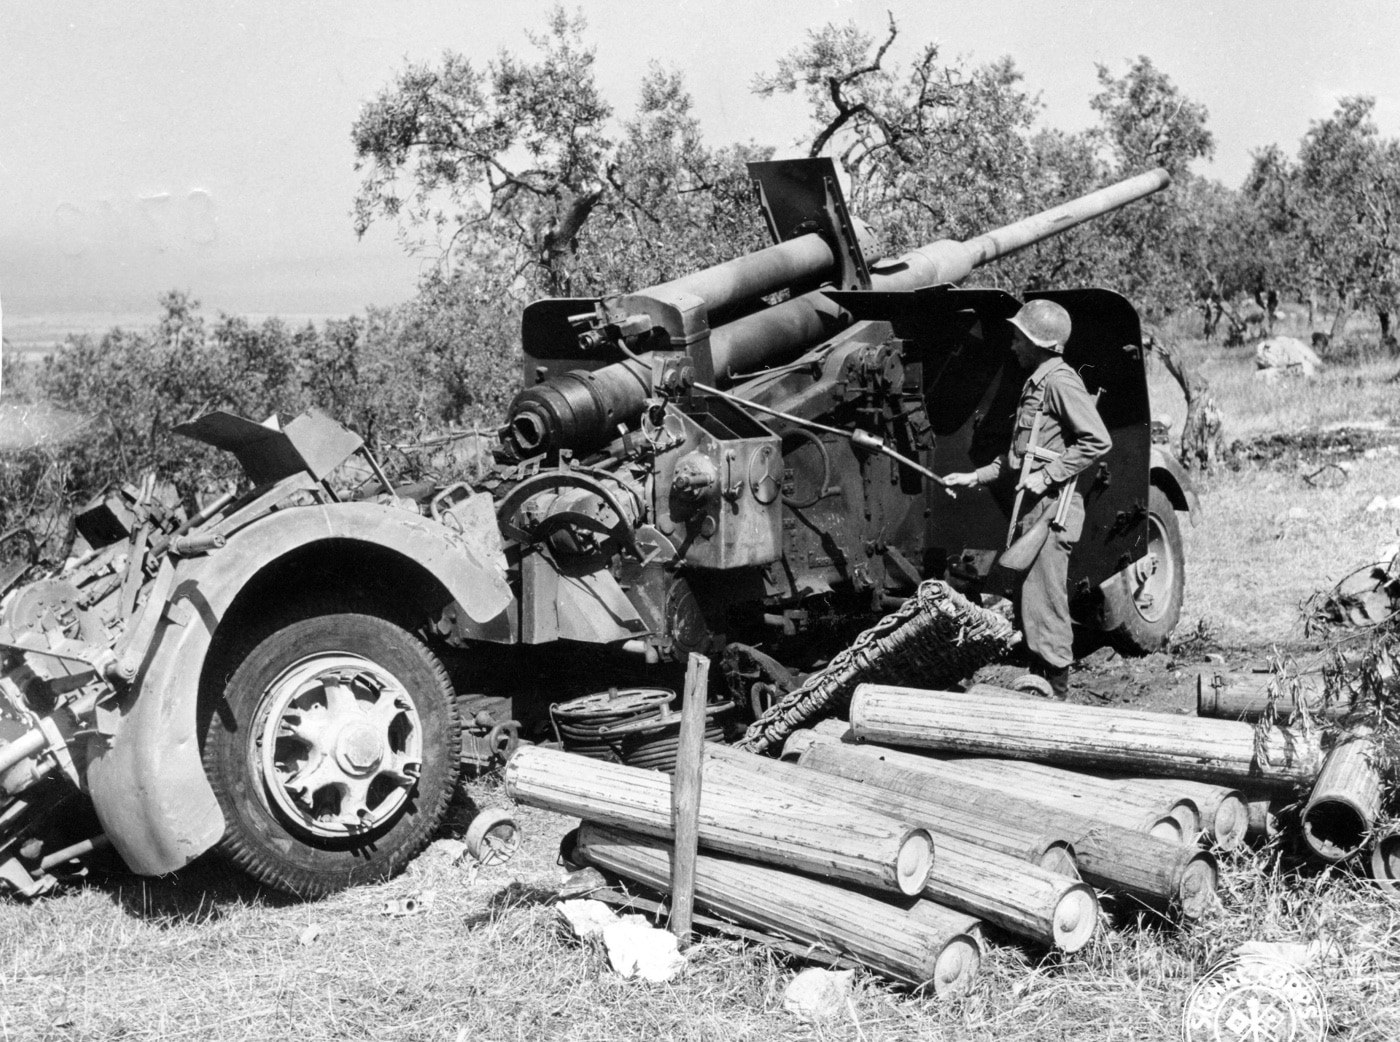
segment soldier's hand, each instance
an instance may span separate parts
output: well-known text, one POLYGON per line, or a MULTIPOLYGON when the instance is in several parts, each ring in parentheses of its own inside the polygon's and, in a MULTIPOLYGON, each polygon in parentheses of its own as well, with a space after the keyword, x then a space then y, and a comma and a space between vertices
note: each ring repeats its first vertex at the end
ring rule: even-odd
POLYGON ((1030 473, 1021 484, 1022 488, 1033 495, 1041 495, 1049 489, 1051 482, 1045 471, 1041 470, 1030 473))
POLYGON ((951 496, 956 497, 958 488, 975 488, 980 484, 975 472, 958 472, 943 476, 943 488, 951 496))

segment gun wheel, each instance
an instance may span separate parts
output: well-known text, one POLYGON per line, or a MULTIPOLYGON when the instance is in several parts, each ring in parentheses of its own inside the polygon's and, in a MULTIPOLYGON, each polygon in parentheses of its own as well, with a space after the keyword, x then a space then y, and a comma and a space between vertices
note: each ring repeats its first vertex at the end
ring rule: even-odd
POLYGON ((1179 620, 1183 601, 1185 574, 1185 558, 1180 530, 1174 506, 1165 491, 1155 486, 1149 488, 1147 554, 1110 578, 1102 585, 1104 619, 1112 620, 1104 630, 1112 643, 1127 654, 1148 654, 1164 647, 1179 620))
POLYGON ((459 724, 449 682, 438 659, 412 635, 388 621, 368 615, 334 614, 304 619, 277 631, 255 646, 230 677, 207 731, 203 764, 227 822, 222 848, 240 867, 264 883, 307 898, 389 876, 420 852, 445 814, 457 776, 459 724))

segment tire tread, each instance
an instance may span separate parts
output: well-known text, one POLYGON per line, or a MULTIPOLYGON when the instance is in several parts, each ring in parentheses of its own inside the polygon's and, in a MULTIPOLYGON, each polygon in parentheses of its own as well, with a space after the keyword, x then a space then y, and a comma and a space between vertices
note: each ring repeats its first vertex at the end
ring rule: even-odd
MULTIPOLYGON (((436 655, 416 637, 394 623, 377 616, 354 613, 336 613, 332 615, 319 614, 293 622, 265 637, 231 675, 228 686, 232 689, 251 660, 271 643, 295 645, 297 639, 329 617, 344 620, 349 627, 366 627, 382 636, 411 642, 443 698, 448 725, 446 749, 448 780, 425 798, 420 780, 397 820, 377 840, 402 827, 406 830, 395 837, 387 856, 350 863, 344 870, 329 872, 310 869, 294 870, 238 826, 240 795, 231 790, 218 763, 219 743, 212 732, 220 727, 218 713, 213 714, 204 750, 205 772, 226 819, 225 833, 216 849, 235 866, 263 884, 304 899, 319 898, 353 885, 386 879, 400 871, 427 846, 445 816, 455 788, 460 761, 460 718, 448 672, 436 655)), ((425 736, 425 741, 441 742, 441 736, 425 736)))

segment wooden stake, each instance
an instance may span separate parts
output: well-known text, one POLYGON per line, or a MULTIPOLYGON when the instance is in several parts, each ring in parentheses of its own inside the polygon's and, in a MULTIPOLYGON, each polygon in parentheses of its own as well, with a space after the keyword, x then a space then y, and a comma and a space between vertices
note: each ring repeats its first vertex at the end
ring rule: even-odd
POLYGON ((678 741, 677 761, 672 790, 672 822, 675 835, 671 868, 671 928, 682 950, 689 946, 694 900, 694 876, 698 845, 699 812, 701 799, 705 718, 710 661, 705 655, 690 653, 688 660, 678 741))
MULTIPOLYGON (((731 853, 872 888, 913 895, 922 892, 934 856, 930 833, 888 816, 835 808, 813 799, 769 799, 754 791, 748 778, 736 780, 706 769, 698 815, 698 836, 701 849, 731 853)), ((660 772, 633 768, 537 746, 521 746, 505 764, 505 790, 516 802, 669 840, 675 839, 672 824, 673 778, 660 772)))
MULTIPOLYGON (((716 914, 820 948, 847 955, 888 976, 916 985, 931 984, 939 996, 950 996, 966 991, 976 976, 980 958, 975 919, 923 899, 884 898, 784 870, 723 855, 701 853, 696 862, 696 901, 716 914)), ((580 830, 578 854, 586 862, 663 891, 669 876, 666 845, 654 839, 586 822, 580 830)))
POLYGON ((1317 737, 1275 726, 1265 736, 1262 759, 1255 759, 1255 729, 1248 724, 1129 710, 1095 708, 959 692, 927 691, 866 683, 857 686, 850 709, 852 731, 865 741, 936 749, 948 753, 1034 760, 1090 769, 1126 771, 1153 776, 1183 777, 1214 783, 1283 791, 1315 779, 1321 760, 1317 737))

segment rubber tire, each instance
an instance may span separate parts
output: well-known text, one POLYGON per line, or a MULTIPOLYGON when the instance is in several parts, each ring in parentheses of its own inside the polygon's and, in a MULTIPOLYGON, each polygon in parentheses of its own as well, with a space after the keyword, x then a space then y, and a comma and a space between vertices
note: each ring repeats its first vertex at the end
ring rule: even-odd
POLYGON ((1134 599, 1131 567, 1113 576, 1101 587, 1104 599, 1103 618, 1119 620, 1117 626, 1103 631, 1109 642, 1121 653, 1127 655, 1145 655, 1161 650, 1166 644, 1179 621, 1184 595, 1185 573, 1185 557, 1177 513, 1167 493, 1154 485, 1149 488, 1148 511, 1150 524, 1155 523, 1162 533, 1162 543, 1174 567, 1165 610, 1151 618, 1144 616, 1134 599))
POLYGON ((425 848, 449 807, 460 765, 460 724, 448 674, 433 653, 408 631, 379 617, 359 614, 324 614, 296 621, 258 642, 232 673, 206 727, 203 755, 204 769, 225 818, 226 829, 218 848, 241 869, 264 884, 302 898, 316 898, 354 885, 383 880, 397 873, 425 848), (248 743, 254 740, 252 724, 270 684, 290 665, 313 654, 349 650, 382 666, 400 680, 412 696, 422 727, 422 765, 416 785, 393 818, 358 836, 328 839, 298 828, 270 804, 260 777, 250 768, 248 743))

